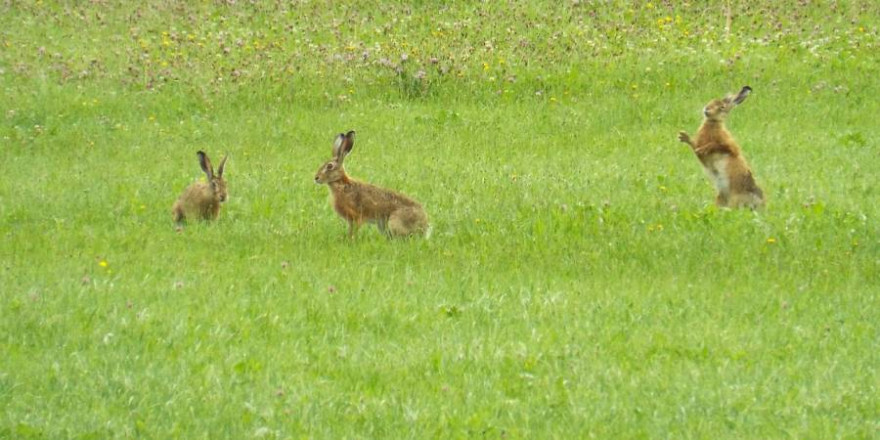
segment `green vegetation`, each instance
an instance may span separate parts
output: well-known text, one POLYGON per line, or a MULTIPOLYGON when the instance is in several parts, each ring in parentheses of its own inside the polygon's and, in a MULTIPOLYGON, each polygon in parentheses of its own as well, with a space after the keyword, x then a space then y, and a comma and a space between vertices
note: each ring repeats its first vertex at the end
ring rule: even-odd
POLYGON ((880 5, 872 1, 574 2, 199 2, 111 2, 6 2, 0 5, 0 164, 0 438, 809 438, 870 438, 880 435, 880 210, 878 184, 880 5), (370 226, 353 243, 327 201, 328 189, 311 182, 338 132, 357 129, 359 139, 346 163, 350 175, 403 192, 425 204, 434 228, 428 240, 387 240, 370 226), (713 191, 691 151, 676 139, 677 130, 696 131, 705 102, 749 84, 755 92, 728 120, 769 200, 764 212, 716 210, 713 191), (200 148, 217 158, 228 151, 229 200, 215 223, 193 223, 176 232, 170 206, 184 188, 201 175, 195 153, 200 148))

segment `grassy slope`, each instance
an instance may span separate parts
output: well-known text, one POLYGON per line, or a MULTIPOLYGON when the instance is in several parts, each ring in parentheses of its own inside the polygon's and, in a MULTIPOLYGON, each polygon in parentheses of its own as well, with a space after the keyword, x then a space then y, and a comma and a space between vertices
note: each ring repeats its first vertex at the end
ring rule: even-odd
POLYGON ((7 102, 4 106, 0 215, 3 220, 0 389, 0 436, 13 437, 417 437, 444 436, 585 437, 867 437, 878 434, 877 242, 876 123, 876 6, 847 4, 826 21, 819 9, 777 5, 740 10, 728 37, 718 9, 592 6, 554 10, 535 3, 505 9, 380 6, 363 2, 357 8, 316 4, 260 11, 248 6, 60 7, 55 5, 4 7, 0 63, 7 102), (355 244, 343 241, 344 227, 327 206, 327 190, 311 183, 312 173, 328 155, 333 133, 352 127, 360 133, 348 166, 350 174, 401 190, 426 203, 435 229, 428 241, 390 242, 365 229, 355 244), (771 202, 765 213, 719 212, 710 206, 712 192, 691 153, 674 139, 678 129, 696 130, 704 101, 748 82, 756 92, 729 120, 771 202), (219 223, 173 231, 168 210, 175 196, 199 174, 194 150, 232 153, 228 169, 231 198, 219 223))

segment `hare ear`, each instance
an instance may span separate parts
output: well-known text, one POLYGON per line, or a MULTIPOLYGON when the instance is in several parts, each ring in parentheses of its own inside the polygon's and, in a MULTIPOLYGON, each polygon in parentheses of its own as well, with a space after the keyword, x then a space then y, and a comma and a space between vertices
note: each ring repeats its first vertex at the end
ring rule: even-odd
POLYGON ((737 105, 738 105, 744 101, 752 91, 751 87, 747 86, 744 86, 737 96, 733 99, 733 103, 737 105))
POLYGON ((220 163, 217 170, 217 175, 218 177, 222 177, 224 172, 225 165, 228 158, 228 154, 223 157, 223 158, 220 163))
POLYGON ((345 135, 346 141, 344 144, 343 154, 348 155, 351 151, 353 147, 355 131, 351 130, 353 131, 350 131, 345 135))
POLYGON ((341 159, 342 148, 344 144, 346 139, 344 134, 340 133, 337 136, 334 142, 332 151, 334 159, 341 159))
POLYGON ((210 160, 206 154, 202 151, 198 151, 197 153, 201 167, 207 176, 209 180, 213 178, 213 168, 211 164, 210 160))

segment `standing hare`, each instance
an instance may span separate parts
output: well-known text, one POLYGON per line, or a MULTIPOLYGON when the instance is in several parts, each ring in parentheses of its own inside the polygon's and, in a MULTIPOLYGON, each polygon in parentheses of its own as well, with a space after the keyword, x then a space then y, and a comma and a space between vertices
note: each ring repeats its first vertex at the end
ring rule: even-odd
POLYGON ((227 185, 223 177, 224 169, 228 155, 222 159, 215 174, 209 158, 203 151, 198 151, 197 155, 202 169, 207 177, 207 181, 194 183, 189 185, 174 204, 172 209, 173 219, 178 225, 188 218, 193 218, 203 220, 213 220, 218 217, 222 202, 227 200, 227 185))
POLYGON ((352 151, 355 131, 350 131, 346 134, 340 133, 335 140, 332 152, 334 157, 319 168, 314 179, 316 184, 327 184, 332 195, 334 209, 349 225, 349 237, 354 238, 359 227, 365 222, 376 223, 379 230, 390 237, 408 236, 428 233, 428 218, 422 206, 417 202, 402 194, 350 178, 346 173, 343 166, 344 159, 352 151))
POLYGON ((724 122, 729 113, 734 107, 743 102, 752 90, 749 86, 745 86, 737 95, 729 95, 723 99, 712 100, 704 108, 704 120, 693 141, 685 131, 679 131, 679 140, 691 146, 717 190, 716 205, 720 207, 729 207, 734 208, 747 207, 753 210, 764 206, 764 194, 754 180, 751 169, 743 156, 740 148, 725 127, 724 122))

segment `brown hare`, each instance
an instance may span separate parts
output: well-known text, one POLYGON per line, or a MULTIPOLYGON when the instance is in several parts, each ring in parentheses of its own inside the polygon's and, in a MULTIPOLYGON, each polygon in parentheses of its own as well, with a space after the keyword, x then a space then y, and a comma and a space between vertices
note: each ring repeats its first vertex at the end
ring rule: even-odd
POLYGON ((743 102, 752 90, 749 86, 745 86, 737 95, 729 95, 723 99, 712 100, 704 108, 704 120, 693 141, 685 131, 679 131, 679 140, 691 146, 717 190, 716 205, 720 207, 728 207, 732 208, 747 207, 754 210, 763 207, 765 202, 762 190, 758 187, 739 146, 725 127, 724 122, 730 111, 739 104, 743 102))
POLYGON ((172 207, 173 221, 179 225, 188 218, 203 220, 213 220, 218 217, 222 202, 227 200, 227 185, 223 177, 224 169, 228 156, 222 159, 215 174, 209 158, 202 150, 197 152, 200 165, 207 177, 207 181, 194 183, 187 187, 172 207))
POLYGON ((427 234, 428 230, 428 217, 420 204, 402 194, 350 178, 344 170, 343 161, 353 148, 355 131, 350 131, 346 134, 340 133, 335 140, 332 151, 333 157, 319 168, 314 178, 315 184, 327 184, 332 196, 334 209, 349 225, 349 237, 354 238, 359 227, 365 222, 375 223, 380 231, 390 237, 402 237, 427 234))

